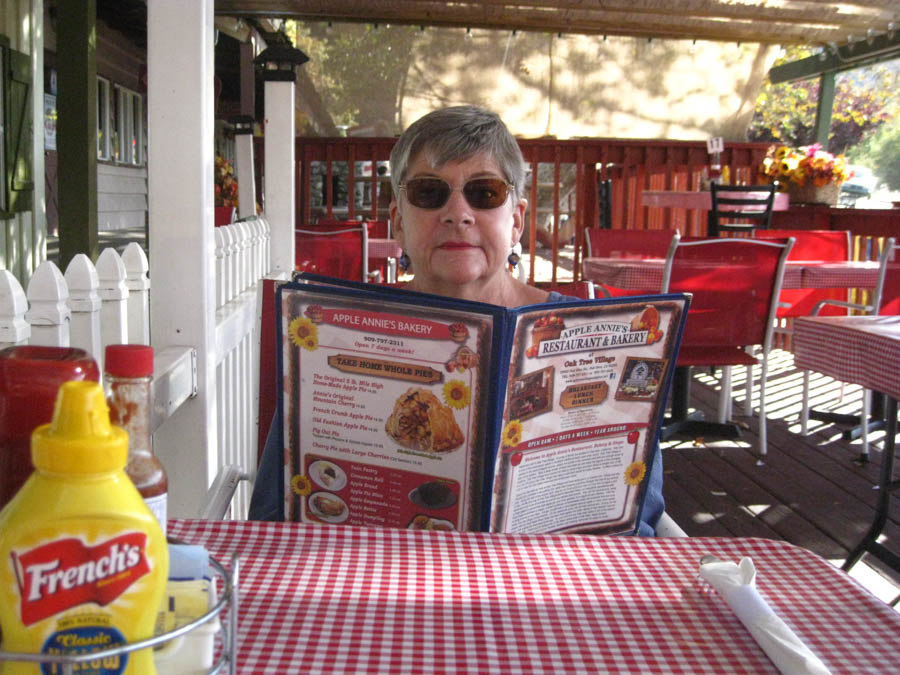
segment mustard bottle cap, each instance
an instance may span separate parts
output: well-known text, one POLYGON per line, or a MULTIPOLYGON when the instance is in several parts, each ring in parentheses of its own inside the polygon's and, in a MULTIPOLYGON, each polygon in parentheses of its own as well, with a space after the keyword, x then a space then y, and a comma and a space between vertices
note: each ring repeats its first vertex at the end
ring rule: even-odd
POLYGON ((108 408, 102 386, 98 382, 84 381, 70 381, 62 384, 57 395, 51 422, 36 428, 32 434, 31 443, 32 462, 37 469, 58 473, 93 474, 119 470, 125 468, 128 451, 128 435, 122 428, 110 424, 108 408))

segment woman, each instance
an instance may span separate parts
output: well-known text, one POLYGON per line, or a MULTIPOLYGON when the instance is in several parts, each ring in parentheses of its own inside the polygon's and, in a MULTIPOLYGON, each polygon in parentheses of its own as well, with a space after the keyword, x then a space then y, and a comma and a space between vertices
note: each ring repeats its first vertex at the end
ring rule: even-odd
MULTIPOLYGON (((396 143, 390 155, 393 198, 389 207, 393 234, 404 249, 404 257, 413 277, 406 289, 512 307, 543 302, 563 302, 577 299, 527 285, 508 272, 509 254, 522 235, 527 201, 523 197, 526 165, 517 142, 497 114, 474 106, 458 106, 433 111, 412 124, 396 143)), ((664 509, 661 460, 654 460, 638 534, 652 537, 655 525, 664 509)), ((280 485, 281 445, 271 430, 257 478, 257 485, 280 485)), ((255 489, 250 510, 250 518, 283 519, 281 496, 268 489, 255 489)))
MULTIPOLYGON (((393 196, 390 207, 392 233, 402 246, 413 278, 407 289, 513 307, 534 303, 567 301, 575 299, 527 285, 508 272, 508 256, 523 234, 527 200, 523 198, 526 166, 518 144, 497 114, 475 106, 457 106, 434 111, 418 119, 402 134, 390 155, 393 196)), ((663 509, 661 456, 653 464, 638 534, 651 537, 663 509)))
POLYGON ((513 307, 547 301, 548 292, 523 283, 507 272, 508 256, 522 235, 527 201, 522 196, 525 177, 525 165, 519 146, 496 114, 470 105, 443 109, 427 114, 411 125, 394 146, 391 155, 391 178, 394 197, 390 205, 391 231, 403 248, 414 276, 408 287, 413 290, 513 307))

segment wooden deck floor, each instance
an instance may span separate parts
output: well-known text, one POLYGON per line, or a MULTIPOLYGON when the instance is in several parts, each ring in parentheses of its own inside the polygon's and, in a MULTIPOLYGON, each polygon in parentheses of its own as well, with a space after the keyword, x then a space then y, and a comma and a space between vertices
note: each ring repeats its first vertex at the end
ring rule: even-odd
MULTIPOLYGON (((841 440, 842 427, 811 420, 809 436, 800 436, 798 420, 802 380, 801 372, 794 368, 791 353, 779 349, 772 352, 767 396, 769 448, 762 464, 756 451, 758 420, 743 416, 743 368, 734 369, 735 422, 749 423, 740 440, 675 438, 663 443, 664 489, 668 512, 690 536, 751 536, 784 540, 813 551, 830 560, 842 562, 852 547, 860 540, 873 520, 884 432, 870 434, 870 461, 862 466, 854 461, 861 450, 861 442, 841 440)), ((861 389, 847 384, 841 400, 841 384, 815 373, 810 380, 813 407, 857 414, 861 408, 861 389)), ((694 373, 690 404, 714 420, 719 383, 707 373, 694 373)), ((884 534, 884 544, 900 552, 900 509, 894 508, 884 534)), ((864 556, 865 563, 875 569, 900 592, 900 574, 888 569, 871 556, 864 556)), ((758 382, 754 388, 754 401, 758 402, 758 382)))

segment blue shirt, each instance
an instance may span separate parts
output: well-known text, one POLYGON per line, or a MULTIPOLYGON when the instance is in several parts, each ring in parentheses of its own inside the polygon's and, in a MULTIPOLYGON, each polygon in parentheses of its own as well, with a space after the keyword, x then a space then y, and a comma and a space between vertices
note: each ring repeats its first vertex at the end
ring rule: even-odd
MULTIPOLYGON (((284 464, 281 437, 282 424, 280 406, 276 406, 276 411, 270 426, 251 497, 248 517, 252 520, 268 520, 279 521, 284 520, 283 492, 284 484, 282 476, 284 464)), ((663 475, 661 452, 657 443, 651 462, 646 495, 637 532, 638 536, 654 536, 656 525, 664 510, 665 506, 662 490, 663 475)), ((551 291, 547 302, 564 302, 577 301, 577 298, 551 291)))

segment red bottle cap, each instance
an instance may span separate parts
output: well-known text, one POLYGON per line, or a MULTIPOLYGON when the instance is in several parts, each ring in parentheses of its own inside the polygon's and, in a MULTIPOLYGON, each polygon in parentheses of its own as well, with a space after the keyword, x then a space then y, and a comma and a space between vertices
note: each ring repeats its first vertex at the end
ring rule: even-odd
POLYGON ((153 348, 147 345, 129 344, 118 344, 116 345, 107 345, 105 353, 104 372, 110 375, 118 377, 144 377, 153 375, 153 348))

